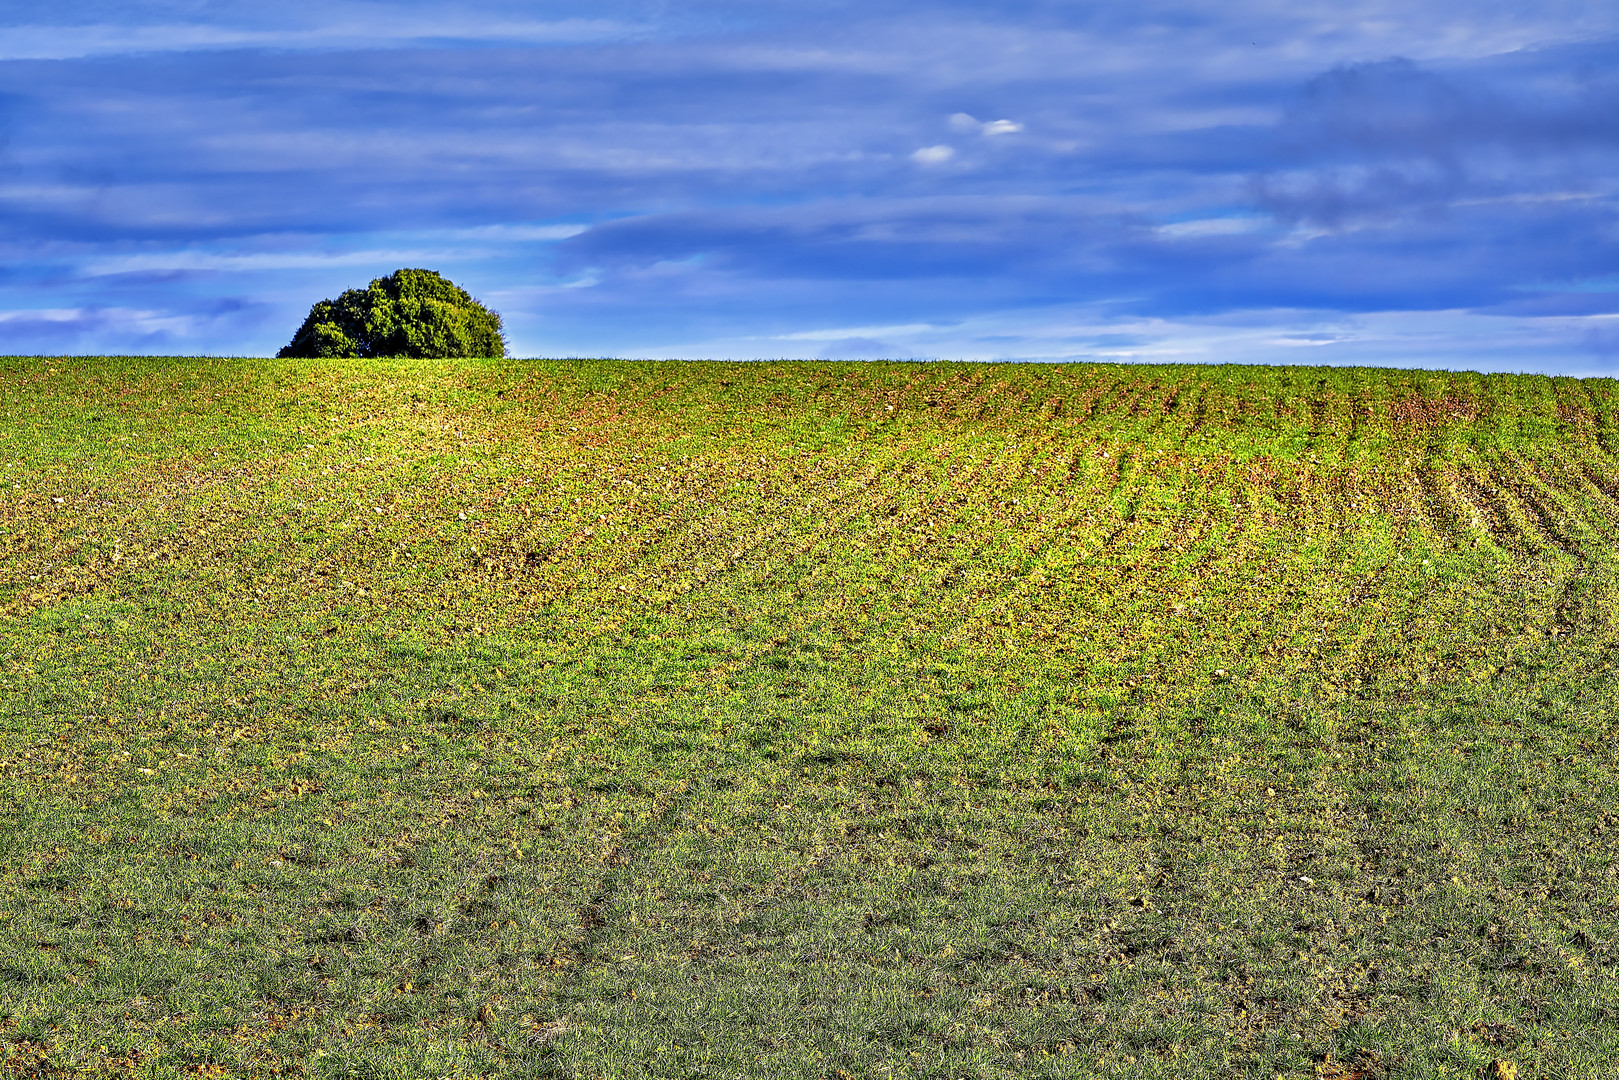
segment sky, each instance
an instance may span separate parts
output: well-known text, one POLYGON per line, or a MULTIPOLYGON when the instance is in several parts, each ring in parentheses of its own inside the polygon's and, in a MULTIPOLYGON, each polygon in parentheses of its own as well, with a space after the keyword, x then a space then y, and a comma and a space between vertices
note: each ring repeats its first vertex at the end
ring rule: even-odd
POLYGON ((0 354, 274 355, 314 303, 406 266, 439 270, 503 316, 512 355, 739 359, 780 358, 1296 363, 1619 376, 1619 3, 1479 0, 1139 0, 1087 3, 1047 0, 755 0, 421 3, 0 0, 0 354))

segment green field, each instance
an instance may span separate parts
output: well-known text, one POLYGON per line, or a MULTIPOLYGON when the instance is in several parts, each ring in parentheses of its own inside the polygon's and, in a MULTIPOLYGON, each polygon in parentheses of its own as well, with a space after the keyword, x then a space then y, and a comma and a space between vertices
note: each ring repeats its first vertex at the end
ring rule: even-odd
POLYGON ((1066 365, 8 358, 0 372, 0 1076, 1357 1078, 1494 1076, 1591 1078, 1619 1068, 1619 382, 1362 369, 1066 365))

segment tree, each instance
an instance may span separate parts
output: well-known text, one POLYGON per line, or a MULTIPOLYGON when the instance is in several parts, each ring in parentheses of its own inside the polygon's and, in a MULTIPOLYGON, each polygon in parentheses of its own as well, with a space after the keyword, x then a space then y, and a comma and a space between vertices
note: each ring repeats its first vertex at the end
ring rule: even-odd
POLYGON ((472 298, 467 292, 434 271, 401 268, 387 277, 374 279, 366 289, 349 289, 334 300, 317 302, 289 344, 278 352, 278 357, 309 358, 359 358, 395 356, 419 358, 504 357, 506 348, 500 316, 472 298))

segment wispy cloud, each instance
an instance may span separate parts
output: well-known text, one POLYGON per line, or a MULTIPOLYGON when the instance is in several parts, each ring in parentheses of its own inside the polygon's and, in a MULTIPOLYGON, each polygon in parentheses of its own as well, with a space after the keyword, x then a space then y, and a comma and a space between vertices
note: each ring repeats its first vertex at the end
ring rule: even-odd
POLYGON ((1576 52, 1560 64, 1547 54, 1503 58, 1480 68, 1443 75, 1402 59, 1340 66, 1307 82, 1274 132, 1276 166, 1256 177, 1254 191, 1260 205, 1286 219, 1334 227, 1457 205, 1476 205, 1479 198, 1541 195, 1586 176, 1594 165, 1619 158, 1619 78, 1580 70, 1582 58, 1576 52))
POLYGON ((1242 215, 1203 218, 1169 223, 1155 227, 1156 236, 1169 239, 1229 236, 1241 235, 1265 228, 1270 222, 1260 215, 1246 214, 1242 215))
POLYGON ((989 136, 1017 133, 1023 131, 1023 124, 1007 119, 1002 119, 986 122, 980 121, 968 113, 954 113, 949 118, 950 126, 956 130, 989 136))
POLYGON ((505 254, 510 245, 524 243, 551 243, 580 235, 589 229, 582 225, 495 225, 456 230, 422 230, 411 237, 419 243, 429 244, 460 241, 462 246, 422 246, 378 249, 334 247, 329 237, 321 248, 287 247, 282 237, 264 238, 273 248, 253 251, 206 249, 192 247, 89 258, 78 265, 83 273, 91 276, 168 271, 196 271, 233 272, 304 269, 311 268, 401 266, 444 261, 463 262, 505 254))
POLYGON ((106 307, 88 307, 0 311, 0 326, 9 340, 29 342, 38 353, 73 352, 119 353, 133 346, 129 351, 197 351, 196 345, 212 331, 216 332, 221 313, 183 312, 106 307))
POLYGON ((772 335, 771 340, 788 341, 841 341, 896 336, 907 336, 929 332, 937 328, 932 324, 920 323, 880 326, 865 326, 799 331, 784 334, 772 335))
POLYGON ((261 49, 321 51, 415 47, 462 43, 535 44, 554 45, 592 43, 627 39, 646 33, 647 27, 600 19, 577 18, 552 21, 525 19, 482 20, 475 15, 413 14, 378 6, 342 18, 314 19, 301 27, 260 27, 198 22, 147 23, 115 22, 11 24, 0 27, 0 60, 57 60, 109 56, 209 50, 261 49))

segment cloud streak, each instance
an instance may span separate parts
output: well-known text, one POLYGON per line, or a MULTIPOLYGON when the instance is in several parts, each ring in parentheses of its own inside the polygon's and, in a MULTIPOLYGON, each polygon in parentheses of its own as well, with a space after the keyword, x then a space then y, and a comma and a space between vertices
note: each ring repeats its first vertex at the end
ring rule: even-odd
POLYGON ((514 21, 490 25, 422 20, 377 20, 361 23, 320 25, 301 30, 230 29, 202 24, 178 24, 149 26, 105 24, 70 26, 28 25, 7 27, 0 41, 0 60, 51 60, 208 50, 267 49, 283 50, 400 48, 448 42, 491 43, 576 44, 634 37, 636 28, 602 20, 568 20, 560 22, 514 21))

